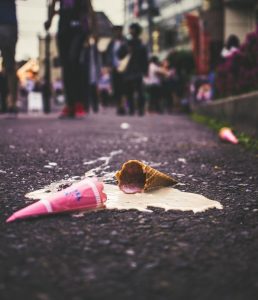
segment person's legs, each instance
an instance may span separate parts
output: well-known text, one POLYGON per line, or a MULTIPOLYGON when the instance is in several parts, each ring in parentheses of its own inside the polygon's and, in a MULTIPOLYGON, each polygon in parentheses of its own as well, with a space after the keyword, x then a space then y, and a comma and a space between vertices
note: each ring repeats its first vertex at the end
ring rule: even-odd
POLYGON ((149 112, 151 113, 155 111, 155 90, 154 85, 151 85, 149 88, 149 112))
POLYGON ((128 80, 125 82, 126 92, 127 100, 129 108, 129 113, 130 115, 134 115, 135 111, 134 98, 135 86, 135 82, 132 80, 128 80))
POLYGON ((9 92, 7 100, 8 109, 12 111, 12 110, 16 110, 17 94, 17 80, 16 73, 15 69, 12 70, 7 72, 8 88, 9 92))
POLYGON ((161 113, 163 112, 163 109, 161 101, 161 93, 160 91, 161 89, 159 85, 156 85, 155 88, 155 108, 156 112, 161 113))
POLYGON ((2 72, 0 72, 0 112, 3 113, 7 112, 7 103, 6 103, 8 92, 7 80, 5 74, 2 72))
POLYGON ((87 82, 86 81, 86 77, 84 73, 83 66, 83 62, 81 61, 81 57, 83 49, 84 39, 85 41, 85 35, 80 29, 76 29, 73 33, 70 45, 69 54, 69 58, 71 66, 70 68, 71 72, 71 81, 72 99, 73 103, 78 103, 82 105, 84 102, 84 87, 87 82))
POLYGON ((117 109, 117 113, 120 114, 125 114, 125 108, 124 108, 122 99, 124 91, 123 76, 123 75, 114 70, 112 74, 112 78, 113 88, 114 98, 117 109))
POLYGON ((137 94, 137 102, 138 114, 140 115, 144 115, 145 105, 145 97, 143 89, 143 85, 142 78, 135 80, 135 90, 137 94))
POLYGON ((71 81, 73 80, 71 76, 72 73, 71 68, 71 64, 69 55, 71 42, 71 33, 67 31, 67 34, 60 34, 58 37, 58 42, 59 54, 62 67, 63 79, 65 95, 66 104, 69 112, 67 113, 72 116, 74 113, 74 105, 73 101, 72 88, 71 81))
POLYGON ((58 35, 58 44, 61 63, 63 71, 63 79, 66 97, 66 102, 70 116, 74 115, 76 107, 76 103, 83 104, 84 96, 84 86, 87 82, 83 83, 82 65, 80 63, 80 57, 82 49, 85 36, 81 31, 76 29, 76 30, 65 31, 67 32, 58 35))
POLYGON ((173 105, 173 82, 171 81, 166 81, 168 82, 164 82, 163 87, 163 92, 164 104, 166 109, 168 113, 172 113, 173 105))
POLYGON ((100 95, 102 103, 103 106, 106 107, 110 106, 109 99, 109 94, 107 90, 102 90, 100 93, 100 95))
POLYGON ((89 78, 90 76, 89 72, 90 56, 89 48, 88 47, 84 47, 82 51, 81 71, 82 81, 82 105, 87 113, 90 109, 90 82, 89 84, 90 79, 89 78))
POLYGON ((96 84, 92 84, 91 87, 91 98, 92 108, 95 113, 97 113, 99 109, 99 101, 97 92, 97 88, 96 84))
POLYGON ((0 49, 2 53, 3 61, 3 66, 7 79, 8 89, 7 104, 9 112, 16 112, 17 92, 17 81, 15 63, 15 53, 17 38, 17 26, 0 25, 0 49))

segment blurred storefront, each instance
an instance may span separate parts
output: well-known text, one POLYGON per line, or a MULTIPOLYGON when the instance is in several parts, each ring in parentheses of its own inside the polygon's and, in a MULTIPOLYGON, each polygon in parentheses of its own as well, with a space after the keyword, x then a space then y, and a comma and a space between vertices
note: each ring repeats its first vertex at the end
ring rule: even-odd
POLYGON ((254 30, 257 22, 257 0, 224 0, 224 38, 227 38, 231 34, 235 34, 239 37, 241 41, 243 41, 247 33, 254 30))
POLYGON ((257 23, 257 0, 125 0, 125 27, 127 28, 131 22, 138 22, 144 27, 143 37, 144 41, 150 44, 151 39, 151 52, 158 54, 163 57, 172 51, 188 50, 193 51, 197 65, 200 66, 200 73, 205 73, 216 65, 219 59, 221 50, 225 41, 230 34, 236 34, 242 42, 247 33, 254 30, 257 23))
POLYGON ((186 13, 199 14, 200 10, 201 10, 202 0, 148 0, 125 0, 125 27, 128 27, 129 24, 133 22, 140 22, 144 29, 143 38, 147 43, 150 37, 148 33, 148 29, 150 18, 153 23, 152 37, 153 43, 152 52, 157 53, 163 53, 165 54, 172 49, 190 49, 191 47, 185 16, 186 13))

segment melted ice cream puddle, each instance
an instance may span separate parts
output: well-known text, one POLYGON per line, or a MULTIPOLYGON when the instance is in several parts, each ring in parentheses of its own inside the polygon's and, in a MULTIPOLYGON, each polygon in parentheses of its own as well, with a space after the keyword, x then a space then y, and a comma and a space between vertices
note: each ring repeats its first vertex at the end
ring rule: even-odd
MULTIPOLYGON (((104 186, 104 191, 107 195, 106 209, 128 210, 133 209, 146 212, 152 212, 151 207, 162 208, 166 210, 171 210, 192 211, 195 213, 205 211, 212 208, 223 209, 223 206, 219 202, 211 200, 201 195, 192 193, 185 192, 172 188, 164 188, 154 191, 148 193, 128 194, 123 193, 116 185, 106 184, 104 186)), ((26 194, 26 197, 32 199, 45 199, 52 193, 58 191, 60 184, 64 184, 64 181, 53 183, 44 189, 39 190, 26 194)))
MULTIPOLYGON (((84 165, 91 165, 101 161, 101 165, 90 170, 82 177, 65 179, 51 184, 39 190, 28 193, 26 197, 32 200, 44 199, 48 198, 51 194, 56 192, 86 177, 101 177, 101 181, 105 183, 104 191, 107 195, 108 200, 107 200, 106 205, 107 209, 134 209, 147 212, 152 212, 151 207, 155 207, 162 208, 166 210, 170 210, 193 211, 194 213, 201 212, 211 208, 223 209, 223 207, 219 202, 211 200, 201 195, 179 191, 179 190, 171 188, 165 188, 147 193, 131 194, 125 194, 115 185, 107 184, 114 181, 115 172, 110 172, 106 171, 109 167, 109 162, 113 157, 122 153, 122 150, 117 150, 111 152, 108 156, 99 158, 95 160, 84 162, 84 165)), ((186 176, 183 174, 172 174, 179 177, 186 176)), ((154 166, 155 162, 150 164, 154 166)))
POLYGON ((222 209, 223 207, 219 202, 211 200, 201 195, 191 193, 183 192, 173 188, 163 188, 149 193, 127 194, 123 193, 116 185, 105 184, 104 190, 107 195, 107 199, 106 205, 107 209, 127 209, 125 210, 133 209, 140 210, 138 211, 153 212, 149 207, 155 207, 162 208, 166 210, 171 210, 192 211, 195 213, 199 212, 203 212, 209 209, 213 208, 222 209))

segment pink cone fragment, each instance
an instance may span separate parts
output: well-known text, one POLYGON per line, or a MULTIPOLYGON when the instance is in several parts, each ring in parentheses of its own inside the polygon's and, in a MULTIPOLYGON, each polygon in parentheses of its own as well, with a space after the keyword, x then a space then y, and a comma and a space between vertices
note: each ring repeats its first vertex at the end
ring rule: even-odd
POLYGON ((104 204, 107 198, 106 194, 103 191, 104 185, 96 179, 87 178, 77 183, 76 183, 69 187, 50 196, 46 199, 41 200, 26 207, 16 212, 10 217, 8 218, 6 222, 11 222, 18 219, 22 219, 35 216, 65 212, 83 210, 99 208, 104 207, 104 204))
POLYGON ((237 143, 239 142, 237 138, 233 133, 231 129, 227 127, 224 127, 220 129, 219 134, 220 139, 221 139, 228 142, 235 144, 239 144, 237 143))

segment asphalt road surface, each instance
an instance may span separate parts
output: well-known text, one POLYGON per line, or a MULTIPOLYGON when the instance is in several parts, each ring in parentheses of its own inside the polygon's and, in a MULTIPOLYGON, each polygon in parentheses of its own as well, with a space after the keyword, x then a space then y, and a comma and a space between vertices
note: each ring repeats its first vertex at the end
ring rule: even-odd
POLYGON ((90 115, 84 120, 57 120, 54 116, 44 117, 20 117, 17 121, 0 119, 0 300, 30 300, 139 299, 188 299, 251 300, 258 298, 258 184, 257 180, 258 160, 257 154, 250 152, 239 146, 221 143, 214 132, 193 122, 186 116, 173 116, 117 117, 112 110, 98 115, 90 115), (156 208, 153 213, 145 213, 134 210, 128 211, 104 211, 90 212, 81 218, 69 214, 38 218, 6 224, 4 220, 15 211, 27 205, 24 195, 28 192, 42 187, 60 179, 81 175, 103 163, 102 157, 110 157, 109 162, 104 171, 109 172, 117 171, 125 160, 133 159, 143 160, 155 166, 160 170, 176 176, 181 184, 178 189, 198 193, 223 204, 224 210, 211 209, 203 213, 168 211, 156 208), (58 166, 48 169, 49 162, 55 162, 58 166))

